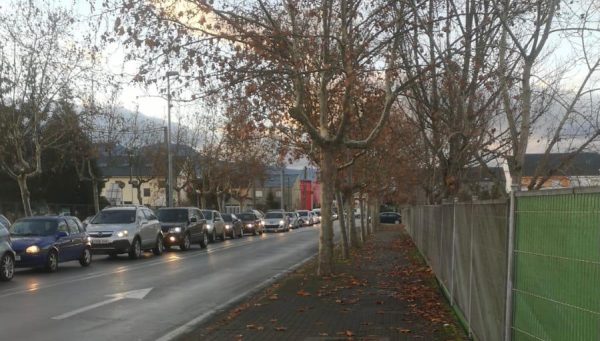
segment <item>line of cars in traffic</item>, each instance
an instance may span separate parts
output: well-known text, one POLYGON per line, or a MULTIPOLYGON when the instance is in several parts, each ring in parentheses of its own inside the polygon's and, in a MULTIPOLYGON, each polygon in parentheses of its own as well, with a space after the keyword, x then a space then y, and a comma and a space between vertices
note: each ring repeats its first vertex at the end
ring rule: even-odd
POLYGON ((91 264, 93 254, 107 255, 113 259, 121 254, 127 254, 130 259, 139 259, 144 251, 150 251, 157 256, 174 247, 178 247, 182 252, 190 249, 193 244, 197 244, 202 248, 206 248, 209 243, 219 240, 240 238, 247 234, 261 235, 265 232, 289 231, 293 229, 320 223, 320 213, 318 209, 313 211, 303 210, 291 212, 275 210, 264 213, 254 210, 236 214, 191 207, 160 208, 155 212, 144 206, 137 205, 107 207, 83 222, 72 216, 36 216, 19 219, 12 224, 4 216, 0 215, 0 281, 8 281, 13 278, 16 267, 44 268, 48 273, 57 271, 59 263, 77 260, 84 268, 91 264))

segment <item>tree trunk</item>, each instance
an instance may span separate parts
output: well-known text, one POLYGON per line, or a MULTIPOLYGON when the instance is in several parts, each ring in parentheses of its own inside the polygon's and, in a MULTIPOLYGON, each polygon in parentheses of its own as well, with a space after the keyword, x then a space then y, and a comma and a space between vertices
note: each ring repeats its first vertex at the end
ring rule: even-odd
POLYGON ((92 186, 93 198, 94 211, 96 215, 99 211, 99 203, 98 186, 97 179, 94 177, 92 177, 91 182, 92 186))
POLYGON ((366 203, 365 205, 366 211, 367 209, 366 216, 366 228, 369 234, 371 235, 372 233, 372 225, 370 220, 369 219, 370 216, 372 216, 371 207, 371 199, 369 198, 366 203))
POLYGON ((361 213, 360 222, 360 229, 363 241, 366 240, 366 239, 369 234, 367 228, 366 230, 365 221, 365 214, 367 214, 367 218, 368 220, 368 215, 366 211, 366 207, 364 199, 361 194, 359 201, 360 209, 361 213))
POLYGON ((137 195, 138 203, 139 205, 143 205, 142 191, 141 184, 142 186, 141 181, 136 187, 137 191, 137 195))
POLYGON ((374 205, 372 215, 372 232, 374 232, 378 230, 380 226, 379 221, 379 214, 380 208, 379 199, 376 198, 374 201, 374 205))
POLYGON ((349 259, 349 251, 348 238, 346 226, 343 212, 344 207, 343 200, 341 192, 336 192, 336 198, 338 209, 338 216, 340 227, 342 243, 341 242, 342 250, 342 255, 343 259, 349 259))
POLYGON ((336 170, 334 160, 334 149, 330 147, 324 147, 321 151, 321 178, 322 182, 321 195, 321 226, 319 244, 318 267, 317 274, 320 276, 327 276, 333 273, 333 252, 334 246, 333 241, 332 204, 335 194, 335 176, 336 170))
POLYGON ((27 218, 28 217, 32 215, 32 211, 30 203, 30 193, 28 189, 27 180, 27 176, 25 175, 20 175, 18 176, 17 177, 17 181, 19 186, 24 214, 27 218))
POLYGON ((348 229, 350 232, 350 244, 352 248, 357 249, 362 246, 362 239, 360 234, 355 223, 353 197, 351 192, 346 194, 344 197, 346 204, 346 209, 348 220, 348 229))

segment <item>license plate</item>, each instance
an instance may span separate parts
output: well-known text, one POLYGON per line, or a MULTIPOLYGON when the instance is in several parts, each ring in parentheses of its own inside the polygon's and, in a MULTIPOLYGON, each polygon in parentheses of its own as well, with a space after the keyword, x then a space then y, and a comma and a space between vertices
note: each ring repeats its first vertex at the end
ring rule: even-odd
POLYGON ((16 255, 15 257, 15 261, 20 261, 21 260, 21 256, 20 255, 16 255))
POLYGON ((109 244, 110 242, 109 240, 105 239, 93 239, 91 240, 92 244, 109 244))

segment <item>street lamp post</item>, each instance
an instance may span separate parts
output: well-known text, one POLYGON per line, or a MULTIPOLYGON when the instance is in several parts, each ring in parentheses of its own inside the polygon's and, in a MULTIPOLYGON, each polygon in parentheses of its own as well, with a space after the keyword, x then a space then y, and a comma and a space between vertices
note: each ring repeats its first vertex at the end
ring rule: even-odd
POLYGON ((167 100, 168 104, 167 111, 167 119, 168 123, 167 132, 167 144, 168 172, 168 176, 167 195, 167 207, 173 207, 173 172, 172 165, 171 126, 171 102, 170 79, 171 76, 177 76, 180 74, 175 71, 169 71, 166 73, 167 83, 167 100))

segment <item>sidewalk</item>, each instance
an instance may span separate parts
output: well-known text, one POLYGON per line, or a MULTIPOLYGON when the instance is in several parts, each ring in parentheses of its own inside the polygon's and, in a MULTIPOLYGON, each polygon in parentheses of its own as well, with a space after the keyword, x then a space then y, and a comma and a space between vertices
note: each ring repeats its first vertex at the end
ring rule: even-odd
POLYGON ((430 269, 424 264, 408 235, 397 226, 388 226, 387 230, 376 233, 359 252, 353 253, 350 262, 336 261, 336 276, 321 279, 315 276, 315 262, 311 261, 255 296, 223 313, 212 318, 182 339, 187 340, 411 340, 466 340, 464 333, 439 290, 430 269))

